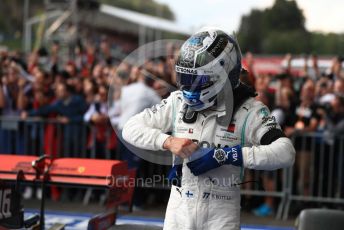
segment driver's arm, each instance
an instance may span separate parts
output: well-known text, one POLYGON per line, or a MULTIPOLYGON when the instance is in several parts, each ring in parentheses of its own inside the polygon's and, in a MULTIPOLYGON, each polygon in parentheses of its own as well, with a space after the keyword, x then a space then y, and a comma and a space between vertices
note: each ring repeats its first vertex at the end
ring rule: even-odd
POLYGON ((252 144, 252 147, 243 147, 242 150, 244 167, 252 169, 265 170, 272 170, 289 167, 294 164, 295 150, 292 143, 289 138, 285 137, 284 133, 271 115, 269 110, 262 103, 258 103, 258 105, 253 108, 246 127, 247 141, 252 144))
POLYGON ((163 145, 165 141, 169 136, 169 135, 165 133, 172 131, 173 115, 173 107, 176 99, 176 92, 171 94, 168 98, 161 101, 161 103, 156 105, 151 108, 146 109, 140 113, 130 118, 126 123, 123 128, 122 135, 125 141, 139 148, 150 150, 164 150, 163 145))

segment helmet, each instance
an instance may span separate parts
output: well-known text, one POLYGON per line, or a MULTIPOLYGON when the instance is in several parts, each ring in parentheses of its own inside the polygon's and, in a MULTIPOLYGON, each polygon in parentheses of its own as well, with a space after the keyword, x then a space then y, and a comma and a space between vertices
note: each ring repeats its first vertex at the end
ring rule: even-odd
POLYGON ((197 111, 203 110, 214 105, 217 96, 223 88, 227 79, 230 81, 232 88, 236 88, 239 84, 239 77, 241 70, 241 51, 235 38, 218 29, 206 29, 191 36, 181 47, 176 63, 175 68, 177 75, 177 84, 182 92, 186 103, 192 110, 197 111))

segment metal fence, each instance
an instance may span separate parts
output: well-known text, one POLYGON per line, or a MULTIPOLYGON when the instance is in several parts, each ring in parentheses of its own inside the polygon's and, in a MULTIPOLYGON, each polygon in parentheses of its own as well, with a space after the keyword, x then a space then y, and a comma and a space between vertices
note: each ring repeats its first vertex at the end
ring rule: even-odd
POLYGON ((115 134, 110 125, 93 125, 86 123, 78 123, 72 122, 64 124, 55 119, 27 118, 25 121, 15 117, 0 117, 0 153, 24 155, 39 155, 46 154, 55 157, 71 157, 90 158, 117 159, 118 157, 116 138, 115 134))
POLYGON ((243 181, 244 184, 241 187, 241 194, 247 197, 254 196, 265 197, 269 197, 276 198, 277 207, 276 218, 281 219, 283 215, 284 208, 287 202, 287 191, 288 173, 287 169, 283 169, 272 171, 250 170, 246 169, 243 181))
POLYGON ((284 212, 283 219, 287 219, 292 201, 293 202, 316 202, 327 203, 344 204, 344 197, 343 168, 344 164, 343 160, 344 148, 344 136, 337 136, 325 135, 322 133, 300 133, 293 136, 292 138, 296 151, 296 160, 294 166, 288 169, 288 186, 286 187, 287 201, 284 212))
MULTIPOLYGON (((290 208, 293 202, 324 202, 340 204, 344 204, 343 162, 344 146, 344 136, 338 137, 331 137, 325 136, 321 133, 300 133, 291 137, 297 151, 295 165, 291 168, 270 172, 250 170, 245 171, 244 181, 256 181, 256 183, 246 183, 242 185, 242 194, 246 196, 277 197, 278 205, 276 218, 287 219, 290 208)), ((121 159, 117 137, 110 124, 96 125, 85 123, 73 123, 63 124, 54 119, 47 119, 29 118, 24 121, 14 117, 0 117, 0 153, 30 155, 38 155, 47 154, 56 157, 71 157, 113 159, 121 159)), ((170 168, 169 166, 155 164, 144 161, 142 169, 138 176, 142 178, 151 178, 155 175, 162 175, 166 176, 170 168)), ((166 185, 154 184, 153 189, 169 189, 166 185)))

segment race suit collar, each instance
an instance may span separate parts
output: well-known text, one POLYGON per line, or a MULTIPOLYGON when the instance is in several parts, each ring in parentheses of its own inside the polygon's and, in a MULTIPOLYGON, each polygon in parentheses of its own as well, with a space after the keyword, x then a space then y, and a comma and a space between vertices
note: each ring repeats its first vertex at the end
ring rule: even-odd
MULTIPOLYGON (((257 94, 254 88, 245 84, 241 82, 240 82, 239 86, 234 89, 233 92, 233 104, 234 102, 233 110, 233 114, 237 111, 244 102, 251 97, 253 97, 257 96, 257 94)), ((206 114, 209 115, 215 114, 219 117, 222 117, 226 115, 226 109, 224 100, 222 100, 220 104, 217 104, 206 111, 206 114)))

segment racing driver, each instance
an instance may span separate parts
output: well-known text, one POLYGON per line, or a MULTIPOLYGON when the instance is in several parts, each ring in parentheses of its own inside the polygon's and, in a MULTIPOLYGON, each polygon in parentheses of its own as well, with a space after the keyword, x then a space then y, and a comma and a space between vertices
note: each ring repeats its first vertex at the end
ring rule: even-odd
POLYGON ((254 99, 256 95, 254 90, 240 82, 239 77, 242 69, 241 62, 241 51, 235 38, 218 29, 207 28, 200 31, 189 38, 181 47, 175 66, 179 90, 171 93, 169 97, 157 105, 134 116, 125 124, 122 135, 127 142, 139 148, 150 150, 168 150, 173 153, 174 165, 169 176, 173 184, 165 216, 164 230, 184 229, 235 230, 240 229, 240 185, 243 174, 243 168, 262 170, 273 170, 290 166, 294 163, 295 151, 290 139, 286 138, 283 132, 264 104, 254 99))

